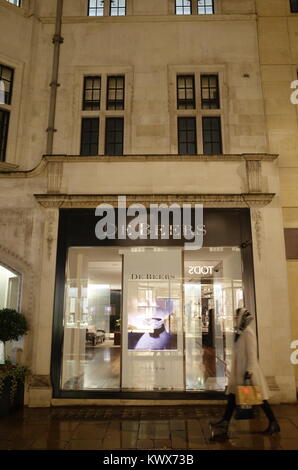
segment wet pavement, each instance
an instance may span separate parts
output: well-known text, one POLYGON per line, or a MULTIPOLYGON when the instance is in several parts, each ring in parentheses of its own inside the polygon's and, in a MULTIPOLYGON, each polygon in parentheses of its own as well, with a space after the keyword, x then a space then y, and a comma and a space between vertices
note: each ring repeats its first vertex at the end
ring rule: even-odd
POLYGON ((219 405, 187 406, 125 407, 94 407, 35 409, 25 409, 7 417, 0 419, 0 450, 105 450, 124 449, 197 450, 201 449, 212 450, 298 450, 298 404, 272 406, 281 427, 281 432, 270 437, 261 435, 261 431, 267 427, 267 420, 263 415, 262 410, 258 410, 257 417, 250 421, 232 421, 230 427, 230 439, 222 442, 214 442, 210 440, 210 432, 208 422, 221 417, 224 407, 219 405))

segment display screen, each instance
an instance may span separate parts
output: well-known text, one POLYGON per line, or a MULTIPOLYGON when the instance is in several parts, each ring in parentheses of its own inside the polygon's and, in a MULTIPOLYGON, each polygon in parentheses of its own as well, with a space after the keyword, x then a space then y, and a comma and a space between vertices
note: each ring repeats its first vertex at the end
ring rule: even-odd
POLYGON ((138 288, 138 295, 137 311, 128 313, 128 350, 154 351, 159 350, 177 350, 177 344, 176 321, 175 303, 175 299, 156 297, 156 289, 138 288))

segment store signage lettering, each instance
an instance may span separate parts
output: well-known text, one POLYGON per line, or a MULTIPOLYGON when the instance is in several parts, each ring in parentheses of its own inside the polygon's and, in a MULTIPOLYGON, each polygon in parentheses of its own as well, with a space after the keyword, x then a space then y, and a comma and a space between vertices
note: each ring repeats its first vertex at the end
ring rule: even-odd
POLYGON ((214 266, 189 266, 188 272, 189 274, 206 275, 212 275, 213 273, 214 266))
POLYGON ((127 200, 126 196, 119 196, 117 205, 118 215, 118 219, 116 224, 116 209, 110 204, 100 204, 95 211, 95 216, 100 218, 95 227, 95 235, 99 240, 112 239, 124 240, 128 238, 132 240, 167 240, 171 239, 176 240, 184 240, 184 248, 187 250, 197 250, 203 247, 203 237, 206 233, 206 229, 203 223, 203 204, 195 204, 193 209, 190 203, 181 205, 174 203, 170 205, 164 204, 150 204, 148 210, 143 204, 133 204, 127 207, 127 200), (171 215, 173 222, 169 223, 171 215), (134 218, 127 222, 130 217, 134 218))
POLYGON ((145 274, 131 274, 131 277, 130 275, 131 280, 174 280, 175 278, 175 276, 170 274, 156 274, 149 273, 145 274))

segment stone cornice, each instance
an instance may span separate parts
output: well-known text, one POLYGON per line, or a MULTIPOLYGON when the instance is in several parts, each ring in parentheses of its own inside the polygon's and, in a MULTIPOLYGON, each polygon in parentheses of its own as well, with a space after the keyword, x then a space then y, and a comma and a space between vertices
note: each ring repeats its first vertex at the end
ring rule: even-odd
MULTIPOLYGON (((205 15, 177 15, 173 14, 157 15, 136 15, 114 16, 64 16, 62 22, 64 24, 68 24, 101 23, 107 24, 126 23, 149 23, 167 22, 171 23, 175 22, 180 23, 199 23, 209 21, 251 21, 256 21, 257 15, 253 13, 248 14, 227 14, 205 15)), ((41 17, 41 22, 45 24, 52 24, 56 21, 54 17, 41 17)))
MULTIPOLYGON (((126 195, 128 205, 135 203, 140 203, 146 206, 155 203, 159 204, 164 203, 169 205, 176 203, 181 204, 185 203, 193 205, 196 204, 202 204, 206 207, 237 208, 263 207, 269 204, 272 200, 275 194, 271 193, 254 193, 246 194, 158 194, 154 195, 146 194, 136 194, 126 195)), ((118 195, 112 194, 35 194, 35 198, 42 207, 47 208, 95 208, 100 204, 110 204, 117 208, 118 200, 118 195)))
POLYGON ((278 158, 278 155, 274 154, 235 154, 213 155, 179 155, 169 154, 167 155, 163 154, 161 155, 135 155, 113 156, 90 156, 68 155, 45 155, 37 166, 31 170, 13 170, 8 164, 0 165, 0 178, 30 178, 39 176, 46 168, 51 163, 64 163, 68 164, 73 163, 111 163, 122 163, 133 162, 137 163, 148 162, 153 162, 157 163, 168 162, 180 163, 187 162, 230 162, 253 161, 266 161, 271 162, 278 158))

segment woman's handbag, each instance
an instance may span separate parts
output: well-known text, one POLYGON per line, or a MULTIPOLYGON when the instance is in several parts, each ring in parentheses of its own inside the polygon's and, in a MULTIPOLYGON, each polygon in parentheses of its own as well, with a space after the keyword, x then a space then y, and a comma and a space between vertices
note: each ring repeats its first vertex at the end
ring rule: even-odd
POLYGON ((245 385, 241 386, 238 386, 236 392, 236 404, 239 405, 246 405, 244 406, 253 405, 259 405, 263 403, 261 391, 259 386, 245 385))
POLYGON ((263 403, 260 387, 251 385, 250 379, 246 379, 244 386, 238 386, 236 390, 236 405, 237 403, 236 410, 235 419, 241 420, 242 419, 253 419, 255 415, 255 411, 254 406, 258 405, 263 403))

